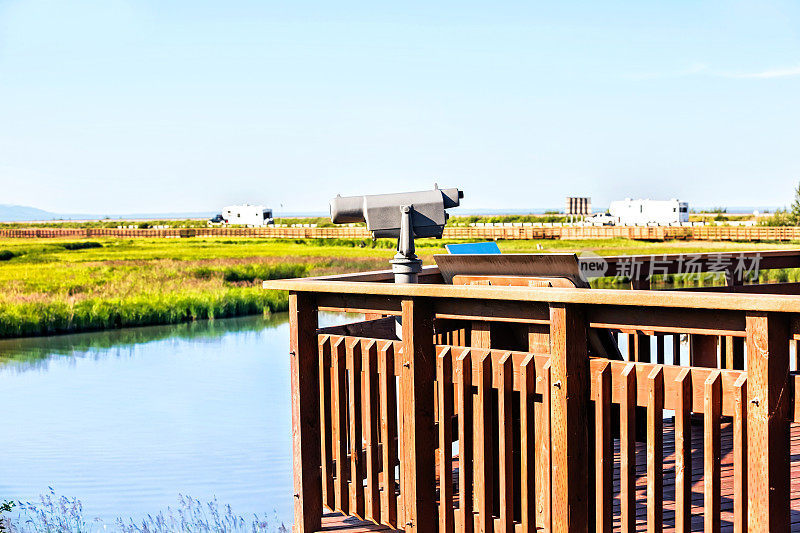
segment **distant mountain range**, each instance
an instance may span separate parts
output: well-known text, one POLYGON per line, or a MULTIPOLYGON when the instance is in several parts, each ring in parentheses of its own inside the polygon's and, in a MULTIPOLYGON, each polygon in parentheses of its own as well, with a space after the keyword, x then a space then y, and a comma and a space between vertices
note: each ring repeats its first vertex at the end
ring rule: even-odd
POLYGON ((144 219, 174 219, 197 218, 210 218, 215 213, 207 212, 177 213, 137 213, 108 215, 104 214, 56 213, 28 206, 0 204, 0 221, 7 222, 40 221, 75 220, 88 220, 115 219, 121 220, 144 219))

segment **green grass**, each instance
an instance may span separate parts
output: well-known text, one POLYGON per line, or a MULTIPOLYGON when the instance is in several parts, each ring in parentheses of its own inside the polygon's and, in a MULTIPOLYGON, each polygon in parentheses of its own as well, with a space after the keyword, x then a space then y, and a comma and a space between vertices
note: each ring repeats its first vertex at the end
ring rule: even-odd
POLYGON ((264 291, 260 286, 263 280, 379 268, 383 261, 366 253, 347 254, 351 247, 324 247, 250 240, 130 240, 52 241, 7 239, 0 242, 0 269, 0 337, 15 337, 145 325, 175 323, 192 320, 284 311, 289 306, 285 293, 264 291), (343 251, 340 257, 331 252, 343 251))
MULTIPOLYGON (((261 280, 383 269, 387 268, 395 244, 389 240, 287 240, 211 238, 164 239, 95 239, 86 240, 0 239, 0 337, 26 336, 142 325, 175 323, 200 319, 282 311, 288 307, 286 294, 261 290, 261 280)), ((615 239, 578 241, 539 240, 535 241, 502 241, 498 243, 503 252, 578 252, 590 250, 602 255, 651 254, 791 248, 798 245, 760 243, 648 242, 615 239)), ((416 249, 426 264, 432 264, 434 253, 444 253, 444 244, 451 241, 419 240, 416 249)), ((762 273, 762 279, 771 281, 800 279, 797 271, 773 272, 762 273)))

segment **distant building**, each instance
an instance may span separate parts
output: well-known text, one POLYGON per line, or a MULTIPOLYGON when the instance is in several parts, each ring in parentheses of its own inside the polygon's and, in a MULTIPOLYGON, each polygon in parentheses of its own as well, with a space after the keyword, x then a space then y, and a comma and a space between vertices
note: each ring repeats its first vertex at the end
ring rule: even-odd
POLYGON ((567 197, 566 199, 565 214, 569 216, 585 216, 591 214, 591 198, 587 197, 567 197))
POLYGON ((635 199, 626 198, 625 200, 611 202, 609 209, 609 214, 616 219, 618 225, 646 225, 650 224, 663 225, 677 224, 689 221, 688 202, 681 202, 676 199, 672 199, 664 201, 645 199, 635 199))
POLYGON ((256 205, 244 204, 242 205, 227 206, 223 208, 222 213, 213 218, 210 222, 216 222, 228 225, 263 226, 273 223, 273 217, 272 210, 264 207, 263 205, 256 205))

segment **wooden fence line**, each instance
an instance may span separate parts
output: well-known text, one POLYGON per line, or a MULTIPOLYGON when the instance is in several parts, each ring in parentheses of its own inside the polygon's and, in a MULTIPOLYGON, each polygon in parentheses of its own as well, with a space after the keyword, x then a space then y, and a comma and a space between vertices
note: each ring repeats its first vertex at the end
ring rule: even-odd
MULTIPOLYGON (((661 227, 616 226, 588 227, 445 227, 443 239, 525 240, 536 239, 603 239, 622 238, 640 240, 671 240, 740 241, 791 241, 800 240, 800 227, 727 227, 723 226, 661 227)), ((367 239, 371 237, 365 227, 286 228, 269 226, 261 228, 215 228, 129 229, 103 228, 34 228, 0 229, 0 238, 89 238, 96 237, 141 238, 233 237, 296 239, 323 238, 352 239, 367 239)))

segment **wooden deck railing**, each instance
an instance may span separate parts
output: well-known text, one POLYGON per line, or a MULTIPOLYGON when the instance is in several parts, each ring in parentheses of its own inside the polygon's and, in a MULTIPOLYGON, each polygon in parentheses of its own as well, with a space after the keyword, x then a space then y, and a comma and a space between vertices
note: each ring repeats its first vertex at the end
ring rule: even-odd
POLYGON ((789 531, 792 521, 790 424, 800 421, 796 352, 791 346, 800 338, 800 296, 676 291, 634 291, 442 285, 436 282, 437 271, 428 268, 420 285, 383 284, 380 273, 333 278, 265 282, 266 288, 290 290, 293 410, 295 458, 295 529, 303 533, 321 530, 323 509, 337 510, 394 529, 410 531, 690 531, 789 531), (588 329, 611 329, 628 361, 607 359, 587 345, 588 329), (333 328, 318 329, 317 310, 364 312, 370 320, 333 328), (394 317, 400 317, 403 335, 394 336, 394 317))

